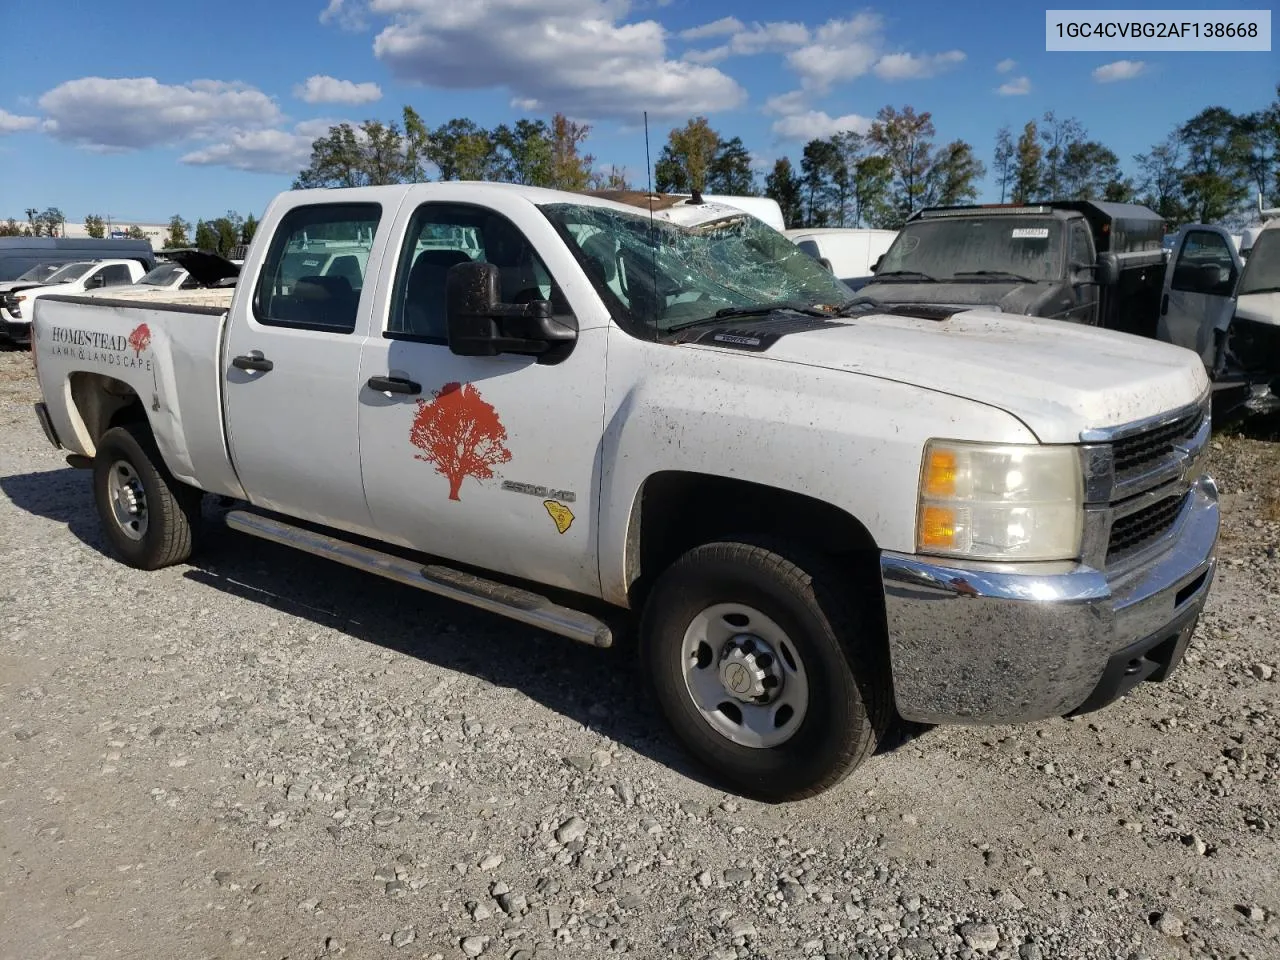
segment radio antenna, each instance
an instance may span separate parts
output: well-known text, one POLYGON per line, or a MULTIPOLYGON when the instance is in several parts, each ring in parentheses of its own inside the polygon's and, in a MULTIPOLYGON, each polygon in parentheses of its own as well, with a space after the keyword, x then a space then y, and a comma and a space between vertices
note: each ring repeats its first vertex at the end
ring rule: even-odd
MULTIPOLYGON (((650 153, 649 133, 647 111, 643 111, 646 154, 646 167, 648 179, 648 201, 650 228, 651 262, 653 289, 653 299, 656 310, 658 304, 658 273, 656 253, 657 249, 657 240, 654 216, 654 204, 655 200, 653 184, 653 170, 650 153)), ((657 341, 659 332, 658 325, 659 316, 655 315, 654 320, 654 334, 657 341)))

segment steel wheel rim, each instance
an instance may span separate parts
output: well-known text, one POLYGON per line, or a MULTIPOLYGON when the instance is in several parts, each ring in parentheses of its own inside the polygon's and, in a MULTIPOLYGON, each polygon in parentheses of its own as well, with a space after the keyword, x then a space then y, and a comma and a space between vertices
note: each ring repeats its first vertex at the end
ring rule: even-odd
POLYGON ((793 641, 776 622, 748 604, 722 603, 708 607, 693 618, 685 633, 681 648, 683 680, 693 705, 711 729, 735 744, 756 749, 774 748, 788 741, 800 727, 808 710, 809 688, 806 670, 793 641))
POLYGON ((141 540, 146 534, 149 521, 145 490, 137 473, 128 461, 120 460, 112 464, 108 474, 108 495, 116 525, 125 536, 132 540, 141 540))

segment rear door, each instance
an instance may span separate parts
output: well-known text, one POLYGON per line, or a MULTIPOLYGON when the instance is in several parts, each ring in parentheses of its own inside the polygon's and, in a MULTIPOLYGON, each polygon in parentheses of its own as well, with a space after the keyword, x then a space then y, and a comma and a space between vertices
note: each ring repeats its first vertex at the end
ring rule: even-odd
POLYGON ((1180 229, 1174 240, 1172 253, 1166 266, 1157 334, 1158 338, 1198 352, 1208 368, 1213 366, 1215 346, 1213 330, 1226 331, 1233 312, 1235 287, 1242 268, 1242 262, 1228 232, 1221 227, 1193 224, 1180 229))
POLYGON ((251 296, 237 296, 233 301, 225 354, 225 414, 234 466, 251 502, 264 508, 358 532, 369 532, 371 524, 361 481, 356 384, 382 237, 378 225, 391 217, 377 202, 310 203, 284 212, 255 276, 248 270, 241 282, 254 284, 251 296), (371 248, 365 260, 373 269, 339 277, 320 276, 320 270, 329 259, 324 241, 361 241, 371 248))

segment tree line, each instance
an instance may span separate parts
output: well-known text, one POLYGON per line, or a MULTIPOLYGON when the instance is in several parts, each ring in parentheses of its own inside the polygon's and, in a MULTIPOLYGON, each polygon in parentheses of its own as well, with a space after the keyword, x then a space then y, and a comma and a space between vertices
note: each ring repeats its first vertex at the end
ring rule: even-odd
POLYGON ((1083 125, 1075 118, 1059 119, 1051 111, 1038 121, 1028 121, 1015 141, 1008 126, 997 132, 993 167, 1002 202, 1025 203, 1038 199, 1065 198, 1134 202, 1150 207, 1173 225, 1190 222, 1216 223, 1241 214, 1258 195, 1280 197, 1280 84, 1275 101, 1265 109, 1249 113, 1235 113, 1223 107, 1208 107, 1170 132, 1166 138, 1146 152, 1133 156, 1133 175, 1126 175, 1115 152, 1088 137, 1083 125))
POLYGON ((354 126, 346 122, 331 126, 326 134, 313 140, 310 162, 295 178, 293 188, 349 187, 425 181, 429 178, 429 168, 433 166, 441 180, 489 180, 575 191, 590 189, 626 189, 625 170, 595 170, 595 157, 580 150, 592 129, 557 112, 550 121, 524 118, 488 129, 466 118, 453 118, 431 129, 411 106, 404 106, 400 123, 366 120, 354 126))
MULTIPOLYGON (((886 105, 865 130, 846 130, 807 141, 796 164, 788 155, 776 159, 764 178, 758 178, 751 155, 740 136, 725 137, 700 115, 671 130, 653 166, 654 187, 663 192, 769 196, 778 202, 788 227, 900 227, 911 214, 926 206, 974 203, 989 166, 961 138, 939 145, 931 112, 886 105)), ((1187 222, 1219 222, 1243 215, 1257 196, 1280 198, 1280 86, 1273 102, 1261 110, 1239 114, 1219 105, 1203 109, 1146 152, 1132 156, 1128 171, 1115 151, 1091 137, 1080 120, 1050 111, 1026 122, 1019 132, 1006 125, 996 132, 990 168, 1000 202, 1022 203, 1063 199, 1092 199, 1145 204, 1175 226, 1187 222)), ((574 191, 631 189, 625 168, 600 168, 584 147, 592 128, 556 112, 550 120, 526 118, 488 128, 461 117, 430 127, 412 107, 405 105, 399 122, 338 123, 312 142, 309 164, 294 178, 293 188, 346 187, 441 180, 489 180, 574 191)), ((166 247, 195 246, 225 255, 252 239, 257 219, 230 211, 224 216, 191 224, 176 215, 170 221, 166 247)), ((66 221, 59 209, 27 209, 27 223, 0 222, 0 236, 56 236, 66 221)), ((103 217, 89 214, 85 221, 90 236, 105 237, 103 217)), ((144 236, 135 225, 128 235, 144 236)))
MULTIPOLYGON (((195 247, 228 257, 237 246, 247 244, 252 240, 258 223, 253 213, 243 216, 230 209, 225 215, 208 221, 198 220, 194 226, 179 215, 171 216, 163 248, 195 247)), ((65 237, 66 219, 59 208, 51 207, 43 211, 31 207, 26 210, 27 221, 21 224, 12 217, 0 224, 0 237, 65 237)), ((91 239, 104 239, 107 235, 107 221, 102 215, 87 214, 84 221, 85 231, 91 239)), ((147 239, 147 234, 135 223, 122 230, 127 239, 147 239)))

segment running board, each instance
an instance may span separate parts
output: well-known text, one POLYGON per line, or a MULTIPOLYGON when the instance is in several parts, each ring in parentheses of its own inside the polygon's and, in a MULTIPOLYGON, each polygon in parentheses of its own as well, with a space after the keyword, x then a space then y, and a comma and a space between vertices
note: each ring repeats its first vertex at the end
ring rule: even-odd
POLYGON ((436 564, 425 565, 243 510, 234 510, 226 513, 225 522, 234 530, 287 546, 493 613, 592 646, 604 648, 612 646, 613 636, 610 627, 601 620, 587 613, 557 604, 543 596, 436 564))

